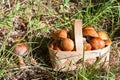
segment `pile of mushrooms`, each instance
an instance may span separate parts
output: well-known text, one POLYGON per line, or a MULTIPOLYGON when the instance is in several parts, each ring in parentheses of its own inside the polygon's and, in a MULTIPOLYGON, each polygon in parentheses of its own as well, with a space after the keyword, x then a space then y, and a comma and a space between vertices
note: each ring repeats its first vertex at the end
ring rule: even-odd
POLYGON ((70 40, 70 36, 69 38, 68 36, 67 32, 68 34, 67 30, 64 29, 60 30, 54 31, 53 36, 53 41, 51 42, 49 46, 50 48, 55 50, 59 51, 63 50, 61 51, 72 51, 74 48, 74 42, 71 38, 70 40))
POLYGON ((84 44, 86 52, 87 51, 101 49, 111 44, 112 42, 109 38, 106 32, 101 30, 100 31, 96 31, 92 26, 87 26, 82 29, 83 33, 83 37, 86 38, 86 42, 84 44))
MULTIPOLYGON (((109 38, 106 32, 101 30, 100 31, 96 31, 92 26, 87 26, 82 29, 83 36, 86 41, 82 41, 84 42, 84 47, 85 51, 87 51, 101 49, 111 44, 112 42, 109 38)), ((58 30, 54 31, 53 36, 53 41, 49 44, 49 48, 59 51, 71 51, 75 50, 74 45, 74 40, 73 35, 75 34, 71 33, 73 34, 68 34, 67 30, 63 29, 62 30, 58 30)))

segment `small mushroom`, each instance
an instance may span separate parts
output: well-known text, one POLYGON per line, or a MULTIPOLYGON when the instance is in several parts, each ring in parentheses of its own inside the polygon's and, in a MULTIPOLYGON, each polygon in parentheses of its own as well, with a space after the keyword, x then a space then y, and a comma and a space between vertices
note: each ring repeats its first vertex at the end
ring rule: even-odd
POLYGON ((63 29, 64 30, 59 30, 55 31, 53 35, 53 39, 57 40, 61 38, 67 38, 67 30, 63 29))
POLYGON ((92 38, 89 43, 91 44, 93 50, 101 49, 105 47, 105 44, 104 40, 100 39, 102 38, 97 37, 96 38, 92 38))
POLYGON ((98 35, 94 28, 91 26, 87 26, 82 29, 83 35, 84 37, 88 36, 93 37, 98 37, 98 35))
POLYGON ((72 39, 68 38, 64 38, 61 42, 60 47, 61 45, 62 50, 67 51, 72 51, 74 48, 74 43, 72 39))
POLYGON ((87 42, 84 42, 84 47, 85 51, 90 51, 92 48, 91 44, 87 42))
POLYGON ((25 66, 24 59, 23 61, 23 56, 27 55, 29 52, 29 46, 27 44, 23 43, 19 44, 17 44, 14 49, 13 51, 13 55, 14 54, 18 56, 19 64, 20 67, 25 66))
POLYGON ((59 37, 60 38, 67 38, 67 30, 63 29, 64 30, 60 30, 59 37))
POLYGON ((98 32, 98 37, 99 37, 104 40, 108 40, 109 38, 106 32, 104 31, 98 31, 97 34, 98 32))

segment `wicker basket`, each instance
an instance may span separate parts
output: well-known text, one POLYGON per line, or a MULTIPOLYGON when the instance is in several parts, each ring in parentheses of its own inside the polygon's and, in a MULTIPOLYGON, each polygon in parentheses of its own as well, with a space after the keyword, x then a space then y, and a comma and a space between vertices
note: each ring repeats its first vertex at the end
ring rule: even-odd
POLYGON ((70 70, 75 70, 76 68, 80 68, 82 65, 83 55, 84 53, 84 63, 88 65, 92 65, 97 61, 99 61, 99 67, 100 65, 107 66, 109 63, 109 57, 110 49, 110 45, 102 49, 95 50, 89 51, 84 51, 83 48, 84 48, 83 45, 82 28, 82 20, 75 20, 74 29, 75 43, 75 47, 76 51, 60 51, 54 50, 48 47, 50 55, 51 62, 54 69, 57 70, 65 71, 70 70))

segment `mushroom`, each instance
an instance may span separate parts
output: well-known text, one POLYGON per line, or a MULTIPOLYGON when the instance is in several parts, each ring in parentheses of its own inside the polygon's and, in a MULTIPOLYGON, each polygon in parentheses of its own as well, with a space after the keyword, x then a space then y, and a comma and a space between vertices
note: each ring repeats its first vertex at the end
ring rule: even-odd
POLYGON ((63 29, 64 30, 60 30, 60 32, 58 36, 60 38, 67 38, 67 30, 63 29))
POLYGON ((23 61, 23 56, 27 55, 29 52, 29 46, 27 44, 23 43, 19 44, 17 44, 14 49, 13 52, 14 54, 18 56, 19 64, 20 67, 25 66, 24 59, 23 61))
POLYGON ((97 34, 98 32, 98 37, 99 37, 104 40, 108 40, 109 38, 105 31, 98 31, 97 34))
POLYGON ((82 29, 83 35, 84 37, 88 36, 93 37, 98 37, 98 35, 94 28, 91 26, 87 26, 82 29))
POLYGON ((84 42, 84 47, 85 51, 90 51, 92 48, 91 44, 87 42, 84 42))
POLYGON ((100 39, 102 38, 97 37, 96 38, 92 38, 89 43, 91 44, 93 50, 95 50, 100 49, 105 47, 105 43, 104 40, 100 39))
POLYGON ((61 45, 60 43, 61 49, 63 49, 65 51, 72 51, 74 48, 74 43, 72 39, 68 38, 63 38, 65 39, 61 40, 61 45))
POLYGON ((67 38, 67 30, 63 29, 64 30, 59 30, 55 31, 53 35, 53 39, 57 40, 61 38, 67 38))

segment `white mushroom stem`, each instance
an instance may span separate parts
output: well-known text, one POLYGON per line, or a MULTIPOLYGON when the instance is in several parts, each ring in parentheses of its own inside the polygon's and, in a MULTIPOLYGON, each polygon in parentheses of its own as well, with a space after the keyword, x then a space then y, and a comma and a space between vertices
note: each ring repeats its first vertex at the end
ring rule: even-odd
POLYGON ((22 56, 18 56, 19 66, 20 67, 26 66, 25 65, 25 64, 24 60, 22 56))

